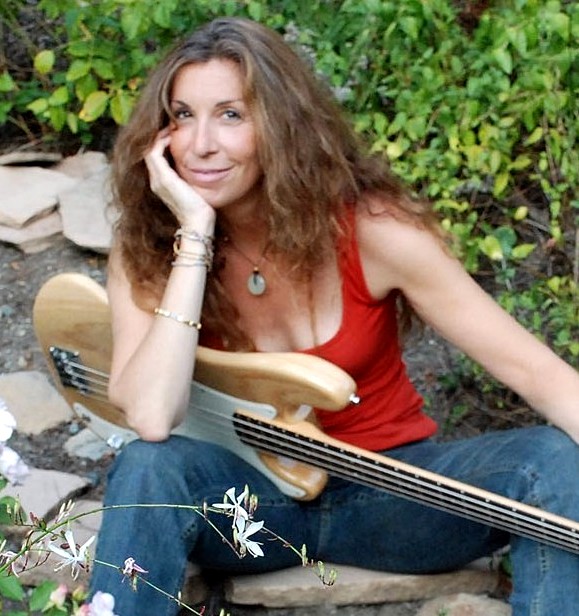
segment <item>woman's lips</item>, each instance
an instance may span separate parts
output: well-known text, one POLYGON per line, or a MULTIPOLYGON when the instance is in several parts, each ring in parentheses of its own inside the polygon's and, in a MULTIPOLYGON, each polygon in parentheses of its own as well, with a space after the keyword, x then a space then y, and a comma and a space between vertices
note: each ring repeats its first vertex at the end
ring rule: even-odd
POLYGON ((211 185, 225 178, 229 172, 231 168, 225 168, 223 169, 187 169, 187 175, 191 182, 197 185, 211 185))

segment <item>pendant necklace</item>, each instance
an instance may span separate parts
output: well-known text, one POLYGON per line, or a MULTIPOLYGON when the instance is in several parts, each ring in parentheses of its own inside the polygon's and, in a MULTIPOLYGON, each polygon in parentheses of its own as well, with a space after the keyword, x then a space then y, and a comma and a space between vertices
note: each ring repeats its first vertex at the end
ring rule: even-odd
POLYGON ((247 280, 247 288, 250 294, 257 297, 263 295, 267 288, 267 283, 265 278, 260 269, 265 258, 265 254, 267 249, 267 243, 258 262, 256 263, 241 251, 228 236, 225 241, 229 243, 232 248, 236 250, 239 254, 251 264, 253 269, 247 280))

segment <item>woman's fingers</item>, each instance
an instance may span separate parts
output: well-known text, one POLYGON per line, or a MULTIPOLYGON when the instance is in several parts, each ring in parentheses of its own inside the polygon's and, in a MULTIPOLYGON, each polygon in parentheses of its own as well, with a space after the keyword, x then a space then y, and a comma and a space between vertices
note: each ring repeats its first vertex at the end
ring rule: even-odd
POLYGON ((210 207, 191 186, 184 181, 170 165, 165 155, 166 150, 170 143, 170 129, 163 129, 158 135, 152 146, 144 158, 149 173, 151 190, 167 205, 181 223, 201 208, 210 207))

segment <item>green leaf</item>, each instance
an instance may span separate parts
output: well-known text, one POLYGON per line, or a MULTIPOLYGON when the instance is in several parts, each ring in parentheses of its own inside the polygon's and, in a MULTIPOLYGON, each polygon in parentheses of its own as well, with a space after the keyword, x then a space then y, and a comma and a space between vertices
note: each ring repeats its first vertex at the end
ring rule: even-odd
POLYGON ((79 118, 87 122, 92 122, 101 116, 106 109, 109 100, 109 96, 106 92, 99 90, 90 94, 85 101, 83 107, 79 113, 79 118))
POLYGON ((49 98, 48 101, 51 106, 60 106, 66 104, 69 100, 69 92, 67 86, 61 86, 54 91, 49 98))
POLYGON ((118 125, 125 125, 129 119, 133 108, 134 100, 132 96, 125 91, 120 91, 110 100, 110 108, 111 116, 118 125))
POLYGON ((496 236, 492 235, 486 235, 485 238, 479 241, 479 248, 486 256, 492 260, 499 261, 503 259, 503 253, 501 244, 496 236))
POLYGON ((47 74, 51 71, 54 66, 55 60, 55 53, 51 50, 44 50, 37 53, 35 57, 33 63, 36 71, 41 74, 47 74))
POLYGON ((77 59, 73 61, 70 66, 66 74, 66 81, 70 82, 74 82, 88 74, 90 70, 90 63, 84 60, 77 59))
POLYGON ((121 26, 126 37, 129 41, 135 39, 140 29, 143 18, 143 14, 141 9, 135 9, 132 7, 125 7, 121 17, 121 26))
POLYGON ((517 260, 522 260, 529 256, 532 253, 536 246, 535 244, 525 243, 526 244, 521 244, 514 247, 512 251, 512 257, 517 260))
POLYGON ((531 145, 539 141, 543 136, 543 128, 539 126, 538 125, 524 142, 525 147, 526 146, 531 145))
POLYGON ((21 601, 24 597, 24 591, 20 582, 14 575, 10 575, 5 571, 0 574, 0 596, 13 601, 21 601))
POLYGON ((51 126, 58 132, 62 130, 66 122, 67 113, 65 109, 61 107, 50 107, 49 113, 50 121, 51 126))
POLYGON ((16 88, 16 84, 9 73, 5 70, 4 72, 0 74, 0 92, 7 92, 12 91, 16 88))
POLYGON ((114 72, 110 61, 98 58, 93 61, 93 69, 97 75, 103 79, 107 80, 111 80, 114 76, 114 72))
POLYGON ((79 79, 75 84, 75 93, 77 97, 80 101, 84 102, 91 93, 95 92, 98 88, 98 83, 95 77, 91 74, 87 74, 79 79))
POLYGON ((73 134, 77 134, 79 129, 79 121, 78 116, 71 112, 67 113, 66 123, 70 130, 73 134))
POLYGON ((47 99, 40 98, 33 101, 26 106, 26 108, 36 115, 42 114, 44 112, 48 109, 48 103, 47 99))
POLYGON ((569 40, 570 30, 570 21, 568 16, 564 13, 559 12, 557 13, 547 13, 545 16, 545 20, 548 26, 556 33, 566 42, 569 40))
POLYGON ((35 588, 31 594, 30 598, 29 607, 31 611, 43 611, 48 602, 51 594, 58 586, 57 582, 49 581, 45 581, 35 588))
POLYGON ((512 71, 513 65, 512 61, 512 57, 509 51, 505 48, 499 48, 494 50, 493 50, 492 54, 495 60, 502 70, 506 73, 510 75, 512 71))
POLYGON ((510 180, 510 173, 504 172, 496 175, 494 184, 493 189, 493 196, 498 197, 504 192, 508 185, 510 180))

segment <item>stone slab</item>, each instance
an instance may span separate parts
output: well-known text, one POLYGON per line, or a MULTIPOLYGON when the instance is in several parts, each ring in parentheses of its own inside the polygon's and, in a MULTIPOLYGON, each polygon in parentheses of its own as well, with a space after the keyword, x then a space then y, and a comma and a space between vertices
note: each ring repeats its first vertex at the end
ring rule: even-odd
POLYGON ((99 436, 87 428, 85 428, 67 440, 64 446, 65 451, 70 455, 89 459, 97 461, 111 453, 112 449, 103 438, 99 436))
POLYGON ((66 401, 49 382, 47 377, 40 372, 32 371, 23 371, 0 375, 0 398, 4 399, 9 410, 15 417, 18 431, 27 434, 38 434, 61 423, 72 419, 73 413, 66 401))
POLYGON ((43 164, 52 164, 61 161, 63 157, 60 153, 26 151, 25 151, 14 151, 0 155, 0 165, 28 165, 32 163, 43 164))
MULTIPOLYGON (((455 572, 431 575, 409 575, 371 571, 359 568, 340 565, 333 567, 339 572, 334 586, 328 587, 323 585, 313 571, 307 568, 298 567, 276 572, 257 575, 232 577, 226 584, 226 599, 232 603, 249 605, 254 604, 270 607, 300 607, 327 604, 335 605, 372 604, 392 602, 420 601, 440 596, 464 592, 474 594, 492 593, 497 587, 498 580, 497 573, 477 567, 467 568, 455 572)), ((333 566, 327 563, 326 568, 333 566)))
MULTIPOLYGON (((11 496, 18 499, 24 512, 28 515, 32 512, 36 517, 48 520, 57 513, 62 503, 77 496, 88 489, 91 485, 89 480, 73 474, 52 470, 31 468, 29 474, 22 485, 13 486, 9 484, 3 491, 3 495, 11 496)), ((11 527, 11 533, 24 534, 28 529, 24 527, 11 527)))
POLYGON ((5 225, 0 225, 0 241, 10 243, 16 246, 24 252, 29 254, 39 252, 53 245, 56 240, 61 237, 63 229, 62 220, 60 215, 56 210, 46 215, 36 219, 29 223, 19 228, 12 227, 5 225))
POLYGON ((0 224, 13 227, 19 228, 37 218, 47 214, 57 207, 59 193, 74 186, 79 180, 58 171, 36 167, 16 167, 0 166, 0 224))
POLYGON ((108 167, 104 167, 88 177, 81 180, 71 189, 59 192, 60 210, 63 221, 63 231, 65 236, 76 244, 99 253, 108 254, 112 241, 112 228, 113 222, 112 213, 107 207, 110 200, 110 192, 108 183, 110 171, 108 167))
POLYGON ((461 593, 449 596, 441 596, 426 602, 417 612, 416 616, 510 616, 512 613, 512 609, 506 602, 484 596, 478 596, 465 593, 461 593))
MULTIPOLYGON (((99 510, 102 506, 101 501, 89 500, 78 500, 75 504, 70 517, 74 518, 82 514, 87 514, 80 518, 72 521, 70 525, 77 543, 81 545, 94 535, 98 535, 102 519, 102 514, 99 510)), ((59 584, 63 583, 69 587, 82 584, 86 587, 88 583, 88 576, 85 572, 81 572, 76 583, 72 580, 70 568, 66 568, 59 571, 53 571, 58 562, 50 557, 46 560, 42 560, 37 566, 31 567, 20 575, 21 582, 27 586, 36 586, 46 581, 53 581, 59 584)), ((89 554, 94 557, 98 538, 90 545, 89 554)), ((31 559, 31 564, 35 563, 31 559)))
POLYGON ((107 157, 103 152, 93 151, 80 152, 65 158, 53 168, 72 177, 81 178, 87 178, 100 171, 108 166, 107 157))

